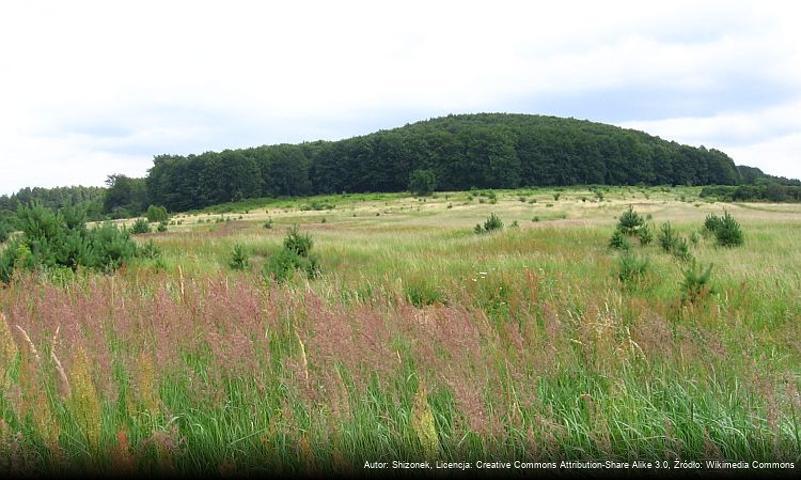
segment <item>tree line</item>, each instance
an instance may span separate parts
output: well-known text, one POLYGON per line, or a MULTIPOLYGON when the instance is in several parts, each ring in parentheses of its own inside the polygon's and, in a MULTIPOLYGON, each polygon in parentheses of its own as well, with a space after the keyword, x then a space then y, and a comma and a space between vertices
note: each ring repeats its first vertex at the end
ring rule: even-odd
POLYGON ((157 155, 145 179, 110 174, 106 190, 89 187, 71 187, 64 189, 28 189, 10 197, 0 197, 0 210, 28 202, 34 197, 44 199, 45 206, 58 208, 66 197, 87 205, 90 219, 100 215, 117 218, 142 214, 151 204, 160 205, 171 211, 184 211, 249 198, 338 193, 417 191, 483 188, 510 188, 527 186, 610 185, 726 185, 777 183, 783 185, 801 184, 796 180, 767 176, 757 168, 737 167, 729 156, 719 150, 686 146, 637 131, 589 121, 545 116, 514 114, 475 114, 446 116, 343 140, 273 145, 188 155, 157 155))
POLYGON ((165 206, 172 211, 186 210, 252 197, 267 196, 271 197, 348 192, 391 192, 408 190, 411 175, 418 170, 433 172, 439 190, 461 190, 473 188, 512 188, 522 186, 561 186, 579 184, 707 185, 712 184, 734 185, 742 180, 731 158, 718 150, 685 146, 640 132, 592 122, 544 116, 505 114, 450 115, 448 116, 338 141, 320 141, 291 145, 285 144, 184 156, 176 155, 157 155, 145 181, 150 202, 165 206))

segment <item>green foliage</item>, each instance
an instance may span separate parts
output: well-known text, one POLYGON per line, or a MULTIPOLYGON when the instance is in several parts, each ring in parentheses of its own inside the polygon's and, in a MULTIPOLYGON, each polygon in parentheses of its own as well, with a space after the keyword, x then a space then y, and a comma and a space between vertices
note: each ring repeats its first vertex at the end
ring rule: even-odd
POLYGON ((107 189, 100 187, 71 186, 67 187, 44 188, 38 187, 30 188, 26 187, 11 195, 0 195, 0 217, 3 217, 6 212, 12 216, 20 207, 38 205, 50 209, 57 210, 66 207, 78 207, 85 212, 89 220, 100 220, 106 218, 103 214, 103 202, 107 189))
POLYGON ((273 227, 273 222, 272 218, 268 218, 263 225, 263 228, 268 229, 272 229, 273 227))
POLYGON ((609 244, 609 248, 619 250, 628 250, 632 248, 631 244, 625 235, 619 230, 615 230, 610 240, 609 244))
POLYGON ((718 246, 727 247, 741 246, 744 242, 743 234, 739 224, 728 212, 724 212, 724 216, 720 220, 719 224, 714 232, 716 240, 718 246))
POLYGON ((478 234, 484 233, 488 233, 494 231, 503 229, 503 222, 498 216, 493 213, 492 212, 483 225, 477 224, 474 228, 474 232, 478 234))
POLYGON ((7 241, 10 235, 14 230, 14 228, 11 223, 4 219, 0 218, 0 244, 1 244, 7 241))
POLYGON ((249 256, 248 255, 241 244, 236 244, 233 249, 229 262, 229 266, 234 270, 240 270, 238 271, 246 270, 250 268, 249 256))
POLYGON ((161 222, 165 222, 169 220, 169 215, 165 207, 160 206, 150 205, 147 210, 146 215, 148 221, 152 223, 161 222))
POLYGON ((683 237, 676 237, 671 249, 671 254, 684 263, 693 259, 692 253, 690 251, 689 245, 687 239, 683 237))
POLYGON ((623 285, 630 286, 635 285, 641 281, 647 272, 649 266, 649 262, 647 258, 641 258, 630 252, 629 250, 625 250, 623 254, 620 257, 618 263, 618 278, 623 285))
POLYGON ((713 234, 717 231, 721 224, 721 218, 713 214, 709 214, 706 218, 704 224, 704 229, 705 233, 709 233, 713 234))
POLYGON ((137 246, 130 238, 129 234, 107 223, 89 230, 85 226, 86 211, 78 207, 64 208, 56 212, 38 205, 30 207, 20 207, 17 213, 17 225, 22 234, 10 243, 0 255, 0 281, 9 282, 15 268, 32 269, 38 268, 49 269, 67 268, 76 271, 80 266, 108 272, 115 270, 138 254, 137 246))
POLYGON ((700 198, 708 198, 720 201, 730 202, 801 202, 801 185, 799 185, 797 180, 793 181, 785 179, 778 180, 770 179, 769 180, 761 179, 760 184, 752 185, 724 186, 712 186, 704 187, 700 193, 700 198))
POLYGON ((645 225, 645 220, 637 213, 633 209, 630 205, 628 210, 622 214, 618 221, 617 230, 625 235, 630 236, 637 235, 638 231, 645 225))
POLYGON ((106 181, 107 188, 103 202, 103 210, 114 218, 126 218, 139 215, 143 213, 148 203, 148 195, 146 181, 144 178, 133 178, 118 174, 109 175, 106 181))
POLYGON ((669 222, 665 222, 667 223, 662 224, 658 233, 657 239, 660 246, 666 253, 670 253, 677 241, 677 235, 669 222))
POLYGON ((693 260, 683 272, 683 279, 681 286, 682 302, 687 303, 696 303, 714 292, 711 283, 711 274, 713 265, 711 264, 705 269, 693 260))
POLYGON ((263 275, 266 280, 273 280, 279 283, 285 282, 297 271, 303 271, 308 279, 312 279, 318 277, 320 273, 320 266, 318 258, 311 253, 313 242, 309 235, 300 233, 297 226, 293 226, 285 237, 282 248, 277 252, 269 257, 263 268, 263 275))
POLYGON ((146 219, 140 218, 135 221, 130 230, 131 234, 137 235, 138 234, 146 234, 151 232, 149 223, 146 219))
POLYGON ((416 307, 419 308, 439 303, 444 303, 444 296, 435 283, 425 279, 416 279, 405 282, 404 287, 404 293, 407 300, 416 307))
POLYGON ((161 249, 157 246, 153 240, 149 240, 149 241, 139 248, 138 255, 139 257, 147 259, 154 260, 161 258, 162 254, 161 249))
POLYGON ((317 200, 312 200, 310 203, 301 205, 300 208, 301 211, 314 211, 331 210, 335 208, 334 204, 328 202, 317 200))
POLYGON ((300 233, 297 225, 294 225, 289 231, 283 242, 284 249, 291 251, 301 257, 308 257, 313 246, 313 242, 310 236, 307 234, 300 233))
POLYGON ((427 196, 432 194, 436 188, 437 180, 435 172, 429 169, 417 169, 410 174, 409 185, 409 189, 414 195, 423 196, 427 196))
MULTIPOLYGON (((522 185, 541 186, 625 184, 676 184, 685 185, 716 184, 733 185, 740 181, 740 175, 732 160, 722 152, 686 146, 661 140, 643 133, 591 122, 542 116, 507 114, 479 114, 475 115, 456 115, 419 122, 399 128, 333 142, 308 142, 297 145, 275 145, 186 156, 170 155, 157 156, 147 178, 144 200, 167 207, 171 211, 184 211, 248 198, 288 196, 342 192, 399 192, 409 190, 426 193, 435 189, 450 190, 513 188, 522 185)), ((115 175, 111 180, 106 210, 122 209, 136 213, 136 205, 142 203, 140 180, 115 175)), ((601 200, 604 194, 595 189, 595 195, 601 200)))
POLYGON ((651 229, 648 224, 643 224, 641 228, 639 229, 638 233, 639 241, 642 246, 647 246, 652 243, 654 237, 651 229))
POLYGON ((160 222, 157 228, 157 231, 162 233, 167 231, 168 229, 168 225, 166 221, 162 221, 164 222, 160 222))

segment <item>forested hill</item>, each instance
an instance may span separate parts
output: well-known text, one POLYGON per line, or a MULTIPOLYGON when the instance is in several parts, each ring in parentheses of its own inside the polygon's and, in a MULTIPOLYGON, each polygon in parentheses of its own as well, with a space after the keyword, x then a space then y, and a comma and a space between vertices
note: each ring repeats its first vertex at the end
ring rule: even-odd
POLYGON ((292 145, 283 144, 186 156, 166 155, 157 156, 146 180, 149 201, 177 212, 250 197, 298 195, 347 192, 389 192, 407 190, 411 172, 421 169, 433 171, 439 190, 582 184, 679 184, 684 185, 737 184, 741 177, 731 158, 717 150, 691 147, 665 141, 641 132, 593 122, 553 117, 516 114, 474 114, 443 117, 339 141, 321 141, 292 145))

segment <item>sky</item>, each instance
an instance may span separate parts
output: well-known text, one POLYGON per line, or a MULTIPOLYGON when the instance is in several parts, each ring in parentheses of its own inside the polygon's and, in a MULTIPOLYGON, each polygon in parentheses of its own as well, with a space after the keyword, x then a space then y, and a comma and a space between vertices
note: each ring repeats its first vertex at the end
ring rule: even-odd
POLYGON ((682 1, 452 1, 214 1, 4 1, 0 5, 0 194, 9 194, 24 186, 101 185, 112 172, 142 177, 157 154, 183 154, 277 143, 346 138, 451 113, 506 112, 569 116, 639 129, 672 141, 721 149, 738 163, 758 167, 771 174, 801 178, 801 10, 794 2, 682 1))

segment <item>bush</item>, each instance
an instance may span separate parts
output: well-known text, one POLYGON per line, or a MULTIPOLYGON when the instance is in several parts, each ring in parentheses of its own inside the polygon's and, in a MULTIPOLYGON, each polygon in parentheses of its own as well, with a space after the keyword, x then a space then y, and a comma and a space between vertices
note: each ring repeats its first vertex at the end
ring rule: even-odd
POLYGON ((249 259, 248 255, 240 244, 236 244, 233 249, 229 262, 229 266, 234 270, 240 270, 238 271, 247 270, 250 266, 249 259))
POLYGON ((631 249, 631 244, 624 234, 619 230, 615 230, 610 240, 609 245, 610 248, 618 250, 627 250, 631 249))
POLYGON ((149 222, 153 223, 160 222, 165 222, 169 220, 169 215, 165 207, 161 206, 150 205, 146 212, 146 216, 149 222))
POLYGON ((314 210, 312 211, 332 210, 335 208, 334 204, 318 200, 314 200, 310 203, 299 206, 301 211, 309 211, 314 210))
POLYGON ((711 273, 713 265, 711 263, 705 270, 694 261, 683 271, 683 280, 681 284, 682 302, 687 303, 695 303, 705 298, 714 291, 711 285, 711 273))
POLYGON ((313 245, 313 242, 309 235, 300 233, 296 224, 289 231, 283 242, 284 249, 291 251, 302 257, 307 257, 313 245))
POLYGON ((501 230, 503 227, 503 223, 501 219, 492 212, 485 222, 483 226, 481 224, 477 224, 474 228, 474 233, 478 234, 492 232, 490 231, 501 230))
POLYGON ((721 224, 721 218, 713 214, 709 214, 706 218, 704 224, 704 229, 705 233, 715 234, 721 224))
POLYGON ((150 233, 151 231, 148 221, 141 218, 136 220, 136 221, 133 225, 130 230, 131 234, 143 234, 150 233))
POLYGON ((310 280, 320 275, 319 259, 311 253, 313 242, 309 235, 299 233, 297 226, 293 226, 288 233, 284 240, 282 249, 270 257, 263 267, 263 275, 267 281, 271 279, 279 283, 285 282, 298 270, 303 271, 310 280))
POLYGON ((645 221, 638 213, 633 210, 633 207, 629 206, 629 209, 621 215, 618 222, 617 229, 625 235, 631 236, 636 235, 641 228, 645 225, 645 221))
POLYGON ((7 241, 10 235, 14 230, 13 226, 8 222, 6 220, 0 219, 0 244, 1 244, 7 241))
POLYGON ((21 268, 30 269, 41 268, 51 270, 65 267, 74 271, 80 266, 105 271, 111 271, 138 255, 138 249, 128 233, 108 223, 90 230, 85 226, 86 212, 79 208, 63 208, 57 212, 37 205, 20 208, 17 213, 17 223, 22 235, 13 240, 0 255, 0 281, 9 282, 14 269, 21 268))
POLYGON ((157 228, 157 231, 162 233, 167 231, 168 229, 168 225, 166 221, 162 221, 164 222, 160 222, 157 228))
POLYGON ((427 196, 432 194, 436 188, 437 181, 435 173, 431 170, 425 169, 418 169, 411 173, 409 181, 409 189, 414 195, 421 196, 427 196))
POLYGON ((690 251, 688 242, 686 238, 682 237, 676 237, 672 247, 671 252, 675 257, 684 262, 692 260, 692 255, 690 251))
POLYGON ((629 286, 640 282, 645 275, 649 266, 649 262, 647 258, 640 258, 626 250, 620 257, 618 264, 619 267, 618 278, 622 284, 629 286))
POLYGON ((485 222, 482 229, 486 232, 491 232, 497 230, 501 230, 503 227, 503 223, 501 219, 492 212, 485 222))
POLYGON ((262 226, 266 229, 272 229, 273 227, 273 222, 272 218, 268 218, 266 222, 262 226))
POLYGON ((660 228, 658 235, 658 241, 660 246, 665 252, 670 253, 673 249, 674 246, 677 241, 677 236, 670 223, 666 221, 660 228))
POLYGON ((152 241, 154 240, 150 240, 145 244, 139 248, 138 255, 139 257, 153 260, 161 258, 161 251, 159 247, 152 241))
POLYGON ((643 224, 638 233, 639 238, 641 246, 646 246, 653 242, 653 234, 651 229, 647 224, 643 224))
POLYGON ((714 232, 715 234, 717 245, 724 247, 733 247, 742 245, 744 242, 743 234, 739 223, 727 212, 725 212, 723 217, 720 221, 719 224, 714 232))

